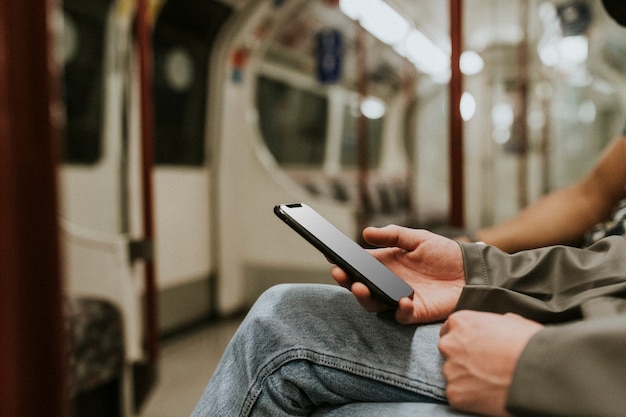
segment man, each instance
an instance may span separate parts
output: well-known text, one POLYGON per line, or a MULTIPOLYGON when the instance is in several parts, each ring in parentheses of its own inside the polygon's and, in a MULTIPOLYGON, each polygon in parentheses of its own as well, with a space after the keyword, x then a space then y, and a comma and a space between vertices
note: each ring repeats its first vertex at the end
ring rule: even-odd
MULTIPOLYGON (((414 299, 403 298, 395 313, 366 314, 349 292, 335 286, 282 285, 267 291, 256 303, 233 338, 193 415, 198 416, 288 416, 300 415, 329 416, 371 415, 373 408, 361 408, 373 402, 378 415, 446 416, 461 415, 441 404, 447 400, 456 410, 494 416, 522 415, 539 416, 622 416, 626 406, 626 359, 626 240, 612 236, 586 249, 551 247, 511 255, 490 246, 468 243, 458 243, 426 231, 390 226, 381 229, 367 228, 363 237, 372 244, 385 247, 371 252, 415 289, 414 299)), ((369 310, 381 312, 385 308, 372 299, 365 285, 351 282, 342 270, 334 268, 331 275, 343 286, 350 287, 357 300, 369 310)))
MULTIPOLYGON (((443 369, 447 382, 447 397, 451 404, 461 410, 496 416, 507 416, 507 410, 524 415, 598 416, 623 414, 622 392, 626 389, 626 357, 621 353, 626 346, 626 298, 626 260, 626 242, 620 236, 605 239, 587 250, 555 247, 507 255, 490 246, 462 244, 466 283, 456 306, 457 310, 470 309, 475 311, 459 311, 450 315, 441 330, 440 350, 446 359, 443 369), (562 324, 543 327, 539 322, 562 324)), ((418 274, 444 273, 448 279, 457 276, 460 256, 447 242, 423 232, 391 227, 384 229, 367 229, 364 234, 371 244, 391 246, 380 250, 377 257, 390 266, 399 261, 403 266, 393 266, 396 271, 420 263, 418 274), (428 256, 439 256, 441 265, 429 260, 428 256)), ((401 324, 436 320, 447 313, 433 308, 421 311, 422 305, 404 298, 394 316, 401 324)), ((451 305, 441 299, 443 289, 438 287, 435 294, 429 295, 424 291, 422 277, 411 279, 420 299, 439 307, 451 305)), ((370 311, 380 308, 363 284, 354 283, 351 291, 370 311)), ((341 285, 351 285, 342 270, 334 269, 333 276, 341 285)), ((455 299, 454 289, 448 288, 449 295, 455 299)), ((403 278, 415 274, 404 270, 403 278)))

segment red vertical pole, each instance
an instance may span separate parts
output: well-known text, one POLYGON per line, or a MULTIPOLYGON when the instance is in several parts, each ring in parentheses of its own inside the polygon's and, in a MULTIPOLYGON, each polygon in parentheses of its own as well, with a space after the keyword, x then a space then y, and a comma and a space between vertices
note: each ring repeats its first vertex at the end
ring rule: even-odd
POLYGON ((450 26, 451 48, 451 77, 449 89, 449 148, 450 184, 449 222, 451 226, 462 228, 465 224, 464 187, 463 124, 460 109, 460 101, 463 90, 463 78, 460 67, 460 58, 463 46, 463 33, 462 16, 463 0, 450 0, 450 26))
MULTIPOLYGON (((359 206, 357 224, 358 241, 364 244, 361 232, 362 230, 369 225, 371 205, 370 195, 368 186, 369 174, 369 135, 368 120, 359 108, 356 131, 357 143, 357 157, 358 177, 357 177, 359 196, 359 206)), ((367 34, 361 23, 357 21, 356 51, 357 69, 357 86, 359 97, 359 105, 365 100, 368 94, 367 48, 366 38, 367 34)))
MULTIPOLYGON (((138 9, 137 39, 139 43, 139 75, 141 127, 141 165, 143 216, 143 227, 145 240, 154 243, 153 183, 152 178, 152 170, 154 163, 154 146, 152 104, 152 55, 150 45, 150 30, 148 24, 148 7, 147 0, 139 0, 138 9)), ((153 259, 146 259, 146 350, 148 361, 155 363, 158 358, 158 341, 156 275, 153 259)))
POLYGON ((527 122, 529 97, 528 64, 528 38, 527 34, 528 18, 528 4, 526 0, 518 1, 520 9, 519 20, 520 18, 520 25, 523 29, 523 37, 517 49, 517 58, 518 62, 520 86, 518 91, 519 103, 519 120, 517 124, 519 142, 518 167, 518 196, 517 201, 519 209, 527 206, 529 201, 528 178, 528 131, 527 122))
POLYGON ((66 374, 62 311, 62 291, 57 222, 57 197, 56 176, 58 127, 53 124, 53 110, 58 110, 52 74, 48 41, 53 38, 48 31, 48 3, 44 0, 28 1, 0 1, 0 416, 38 417, 42 416, 61 417, 68 412, 65 379, 66 374))
MULTIPOLYGON (((143 222, 144 236, 147 241, 153 243, 155 238, 154 229, 153 200, 153 179, 152 174, 154 162, 153 123, 152 77, 150 30, 148 22, 148 9, 147 0, 138 0, 138 15, 137 34, 139 54, 140 88, 140 115, 142 174, 142 188, 143 222)), ((146 351, 149 362, 156 363, 158 356, 158 328, 156 282, 156 273, 153 259, 146 259, 145 294, 146 304, 145 308, 146 316, 145 328, 146 351)))
MULTIPOLYGON (((139 59, 140 117, 141 152, 141 173, 144 241, 152 247, 155 240, 153 205, 153 167, 154 163, 153 120, 152 77, 150 30, 148 19, 148 0, 138 0, 137 36, 139 59)), ((146 354, 146 362, 137 364, 134 368, 134 398, 135 412, 140 409, 158 378, 158 322, 156 270, 152 253, 144 259, 145 266, 144 340, 144 346, 146 354)))

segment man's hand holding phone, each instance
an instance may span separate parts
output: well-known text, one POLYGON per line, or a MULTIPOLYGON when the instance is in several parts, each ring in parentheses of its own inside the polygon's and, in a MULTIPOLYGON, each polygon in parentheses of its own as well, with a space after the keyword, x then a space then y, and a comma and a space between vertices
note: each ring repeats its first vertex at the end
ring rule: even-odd
MULTIPOLYGON (((404 324, 423 323, 445 320, 454 310, 466 281, 461 250, 457 242, 424 230, 413 229, 393 225, 380 228, 366 228, 363 233, 364 239, 369 243, 380 248, 370 250, 370 253, 411 286, 414 291, 413 299, 405 297, 400 300, 395 315, 397 321, 404 324)), ((390 307, 376 300, 365 285, 359 282, 353 282, 345 272, 338 267, 334 267, 331 274, 337 283, 351 290, 359 302, 369 311, 387 311, 390 307)))

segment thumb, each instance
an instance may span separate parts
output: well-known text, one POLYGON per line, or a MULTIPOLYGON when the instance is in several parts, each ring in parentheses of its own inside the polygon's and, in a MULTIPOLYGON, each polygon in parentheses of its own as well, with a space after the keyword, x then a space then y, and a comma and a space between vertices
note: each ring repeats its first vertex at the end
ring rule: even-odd
POLYGON ((412 229, 395 225, 389 225, 381 228, 371 227, 366 228, 363 232, 363 236, 366 241, 371 244, 380 247, 397 247, 409 251, 414 250, 418 245, 429 237, 431 233, 425 230, 417 229, 412 229))

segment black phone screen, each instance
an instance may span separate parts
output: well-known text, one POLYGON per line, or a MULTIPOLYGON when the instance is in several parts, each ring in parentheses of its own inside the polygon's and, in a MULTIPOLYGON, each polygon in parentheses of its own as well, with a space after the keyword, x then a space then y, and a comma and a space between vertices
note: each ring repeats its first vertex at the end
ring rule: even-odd
POLYGON ((412 297, 413 291, 410 286, 353 240, 347 236, 309 206, 301 203, 293 204, 280 204, 274 207, 275 214, 324 254, 329 259, 340 267, 354 279, 367 285, 373 295, 381 301, 395 306, 401 297, 412 297))

